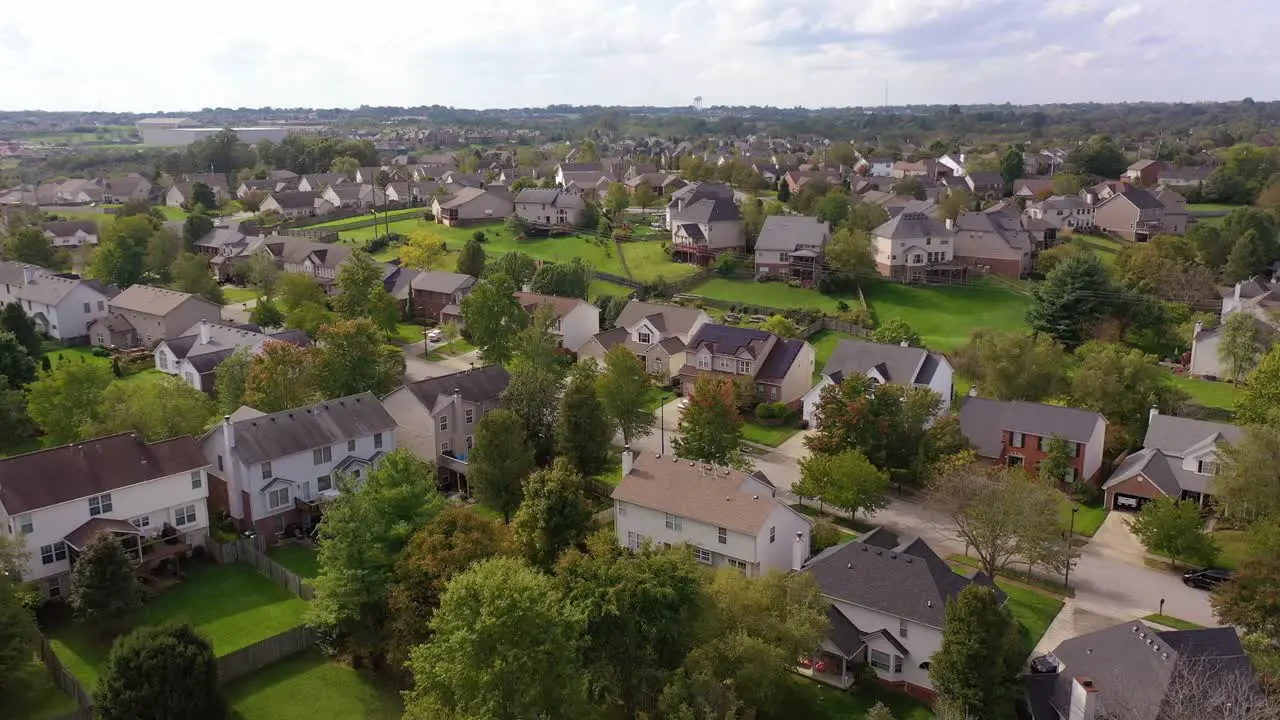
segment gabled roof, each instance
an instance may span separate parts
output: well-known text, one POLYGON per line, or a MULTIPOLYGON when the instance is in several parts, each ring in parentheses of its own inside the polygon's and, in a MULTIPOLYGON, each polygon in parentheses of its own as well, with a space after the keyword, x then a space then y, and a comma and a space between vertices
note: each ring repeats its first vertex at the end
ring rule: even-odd
POLYGON ((553 309, 554 318, 563 318, 579 307, 589 304, 580 299, 541 294, 529 292, 517 291, 515 296, 525 310, 531 313, 541 306, 550 305, 553 309))
POLYGON ((232 423, 235 440, 233 451, 244 463, 250 465, 389 430, 395 427, 395 421, 372 393, 364 393, 243 420, 232 423))
POLYGON ((1150 210, 1161 209, 1165 206, 1150 193, 1145 190, 1126 186, 1126 188, 1099 204, 1099 206, 1109 203, 1118 202, 1122 199, 1140 210, 1150 210))
MULTIPOLYGON (((191 294, 173 290, 143 285, 132 285, 124 290, 111 300, 110 305, 114 310, 125 310, 160 316, 165 316, 193 298, 215 309, 219 307, 204 299, 191 294)), ((214 317, 219 317, 219 312, 215 310, 214 317)))
POLYGON ((696 334, 691 338, 688 347, 695 351, 706 346, 711 353, 727 355, 736 355, 743 352, 757 358, 770 340, 775 337, 771 333, 756 329, 706 323, 700 327, 696 334))
POLYGON ((780 339, 774 345, 768 356, 762 364, 755 376, 757 380, 771 380, 780 381, 786 376, 805 345, 805 341, 798 339, 780 339))
POLYGON ((490 365, 479 368, 426 379, 411 383, 405 386, 416 399, 428 410, 433 409, 440 397, 451 395, 457 390, 467 402, 478 403, 497 400, 508 385, 510 377, 506 370, 499 365, 490 365))
POLYGON ((648 319, 658 332, 681 335, 689 333, 697 321, 704 313, 702 309, 643 302, 631 299, 622 310, 615 322, 616 327, 629 328, 642 319, 648 319))
POLYGON ((950 236, 952 232, 945 224, 923 213, 911 211, 905 211, 874 229, 873 236, 894 239, 909 239, 938 236, 950 236))
POLYGON ((317 193, 313 191, 287 191, 271 193, 270 197, 283 209, 308 209, 314 207, 316 198, 318 197, 317 193))
POLYGON ((196 470, 207 465, 199 446, 191 436, 184 436, 147 444, 134 434, 122 433, 6 458, 0 460, 0 502, 10 514, 21 513, 110 491, 151 480, 196 470))
POLYGON ((1077 195, 1053 195, 1034 205, 1044 210, 1067 210, 1088 209, 1093 207, 1082 198, 1077 195))
POLYGON ((74 236, 78 232, 96 236, 98 232, 98 224, 92 220, 56 220, 54 221, 46 221, 41 224, 41 229, 57 238, 74 236))
POLYGON ((1180 498, 1182 487, 1175 469, 1181 469, 1168 456, 1156 449, 1145 449, 1128 456, 1115 470, 1102 487, 1105 490, 1133 477, 1141 475, 1151 482, 1166 496, 1180 498))
POLYGON ((765 219, 755 246, 755 250, 792 251, 799 245, 812 245, 820 248, 825 247, 831 234, 830 225, 816 217, 785 215, 772 215, 765 219))
POLYGON ((705 223, 740 220, 741 216, 738 207, 731 199, 719 198, 704 198, 697 201, 681 210, 673 211, 672 215, 673 219, 688 222, 705 223))
POLYGON ((967 397, 961 406, 959 416, 962 434, 974 445, 979 456, 991 458, 1000 456, 1002 449, 1002 431, 1009 430, 1042 437, 1058 435, 1069 441, 1087 443, 1100 423, 1106 425, 1102 415, 1092 411, 1023 401, 1003 401, 977 397, 967 397))
POLYGON ((461 289, 468 288, 475 284, 476 278, 466 274, 435 271, 424 271, 415 276, 410 284, 413 289, 428 292, 447 294, 451 294, 461 289))
POLYGON ((930 367, 929 376, 937 366, 937 361, 926 363, 934 354, 921 348, 846 339, 839 342, 821 371, 823 375, 833 376, 838 373, 844 378, 852 374, 864 375, 874 367, 882 376, 885 382, 902 385, 925 384, 929 381, 922 377, 927 363, 930 367))
POLYGON ((1143 444, 1146 449, 1157 449, 1166 454, 1178 457, 1184 457, 1187 450, 1210 440, 1236 444, 1244 437, 1244 429, 1236 425, 1158 414, 1150 418, 1143 444))

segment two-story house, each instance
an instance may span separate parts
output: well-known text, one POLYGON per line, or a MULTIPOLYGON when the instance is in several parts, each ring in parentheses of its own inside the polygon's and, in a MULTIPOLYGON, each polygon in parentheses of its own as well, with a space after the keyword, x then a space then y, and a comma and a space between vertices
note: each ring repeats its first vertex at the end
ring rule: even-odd
POLYGON ((1077 195, 1055 195, 1036 203, 1029 204, 1024 212, 1031 218, 1044 221, 1058 230, 1091 228, 1095 223, 1094 216, 1094 207, 1077 195))
POLYGON ((1161 174, 1164 169, 1164 164, 1158 160, 1148 159, 1140 159, 1131 164, 1122 177, 1135 185, 1145 187, 1154 187, 1160 179, 1161 174))
POLYGON ((555 189, 526 188, 520 191, 514 198, 514 213, 526 222, 538 228, 554 228, 577 229, 582 223, 582 216, 585 210, 585 201, 582 195, 555 189))
POLYGON ((1165 205, 1148 191, 1142 189, 1125 186, 1126 188, 1097 203, 1094 210, 1095 224, 1102 229, 1116 234, 1131 242, 1144 242, 1164 231, 1164 219, 1165 205))
POLYGON ((450 196, 435 197, 432 202, 432 209, 436 222, 449 226, 462 226, 506 219, 514 210, 514 203, 509 195, 501 191, 467 187, 463 187, 450 196))
POLYGON ((987 171, 976 171, 965 174, 964 183, 972 194, 988 202, 993 202, 1003 196, 1005 191, 1005 181, 1000 173, 987 171))
POLYGON ((953 368, 943 354, 904 345, 883 344, 856 340, 841 340, 822 369, 821 380, 804 396, 802 417, 814 427, 821 422, 816 411, 823 391, 828 387, 839 384, 852 375, 864 375, 872 379, 874 384, 895 384, 910 387, 926 388, 938 394, 941 402, 938 416, 949 414, 953 391, 953 368))
POLYGON ((922 212, 905 210, 872 231, 877 269, 882 276, 899 281, 918 281, 936 277, 953 277, 964 272, 955 261, 954 231, 945 224, 922 212))
POLYGON ((1060 438, 1069 443, 1073 457, 1071 467, 1060 482, 1096 482, 1101 467, 1105 440, 1106 420, 1098 413, 1081 409, 1021 401, 1004 401, 975 397, 972 390, 959 409, 959 420, 962 433, 974 448, 978 456, 1009 467, 1023 467, 1033 476, 1038 475, 1039 465, 1047 456, 1054 438, 1060 438))
POLYGON ((622 480, 613 491, 615 531, 620 545, 637 550, 647 543, 664 546, 687 544, 698 562, 713 567, 730 567, 754 578, 770 571, 799 570, 809 553, 812 522, 778 497, 776 487, 759 471, 749 474, 733 469, 721 468, 668 456, 627 451, 622 454, 622 480))
POLYGON ((577 355, 580 362, 588 357, 603 365, 607 351, 622 343, 642 361, 647 372, 668 384, 685 364, 685 348, 692 337, 703 325, 713 322, 711 316, 701 309, 649 303, 632 300, 621 311, 612 329, 598 333, 578 348, 577 355))
POLYGON ((677 376, 684 394, 692 393, 697 377, 706 373, 721 374, 732 378, 744 376, 752 379, 756 385, 757 397, 764 402, 780 402, 790 405, 799 405, 811 384, 816 361, 813 346, 800 339, 784 339, 763 330, 713 324, 701 325, 686 346, 684 363, 677 376))
POLYGON ((220 322, 222 307, 194 294, 143 285, 131 285, 108 302, 109 314, 90 323, 88 327, 90 343, 102 347, 132 348, 142 346, 151 347, 160 341, 178 337, 202 321, 220 322))
POLYGON ((269 537, 293 525, 306 526, 313 521, 318 505, 339 492, 335 476, 341 474, 361 478, 381 456, 396 449, 395 421, 372 393, 364 393, 270 414, 244 406, 208 431, 199 441, 206 461, 214 467, 210 472, 210 504, 227 512, 241 529, 252 529, 269 537))
POLYGON ((467 459, 474 446, 474 435, 480 419, 489 411, 500 406, 501 396, 509 381, 509 375, 501 365, 490 365, 465 371, 417 381, 396 389, 382 399, 383 405, 396 422, 396 444, 424 460, 436 463, 442 486, 463 489, 467 472, 467 459))
POLYGON ((1221 445, 1238 443, 1244 436, 1243 429, 1234 425, 1160 414, 1152 407, 1142 450, 1131 454, 1123 460, 1103 485, 1107 508, 1137 510, 1148 501, 1163 497, 1186 500, 1202 505, 1214 495, 1214 479, 1221 466, 1220 451, 1221 445))
POLYGON ((1034 236, 1024 228, 1021 216, 1003 212, 969 212, 960 214, 951 224, 955 234, 952 243, 955 263, 982 273, 1017 279, 1029 272, 1032 267, 1034 255, 1038 250, 1038 242, 1034 236))
POLYGON ((1161 202, 1164 207, 1161 232, 1171 234, 1180 235, 1186 232, 1189 221, 1189 213, 1186 207, 1186 200, 1181 194, 1170 188, 1161 186, 1150 191, 1151 195, 1161 202))
POLYGON ((445 309, 453 305, 454 315, 458 314, 462 298, 469 294, 477 281, 474 277, 465 274, 436 271, 424 271, 417 274, 410 282, 410 297, 413 317, 439 321, 445 309))
POLYGON ((853 684, 856 665, 868 664, 882 682, 923 700, 933 701, 934 690, 930 675, 931 658, 942 646, 946 606, 971 584, 991 586, 990 580, 980 573, 968 578, 957 573, 919 537, 901 539, 885 529, 875 529, 858 540, 828 548, 808 561, 802 570, 813 577, 828 606, 829 630, 814 655, 800 664, 798 671, 843 689, 853 684))
POLYGON ((745 237, 742 230, 741 214, 733 200, 721 198, 705 198, 689 205, 683 210, 672 214, 672 227, 673 260, 702 265, 710 264, 717 256, 725 252, 742 253, 745 249, 745 237))
POLYGON ((815 217, 787 215, 774 215, 766 218, 755 245, 755 266, 757 275, 799 280, 808 287, 816 282, 821 275, 827 246, 831 240, 830 224, 815 217))
POLYGON ((304 331, 293 329, 275 333, 264 333, 256 325, 232 326, 201 320, 176 337, 165 339, 156 346, 153 353, 156 370, 176 376, 197 390, 207 393, 214 392, 217 367, 240 347, 245 347, 255 354, 260 353, 269 341, 284 342, 305 348, 310 342, 304 331))
POLYGON ((91 322, 108 314, 108 300, 115 291, 96 280, 86 280, 70 274, 57 274, 36 266, 0 260, 0 306, 10 303, 18 303, 40 332, 56 340, 67 342, 85 338, 88 334, 88 326, 91 322))
POLYGON ((77 557, 97 533, 108 532, 120 537, 130 555, 139 564, 153 563, 201 544, 207 526, 208 466, 195 439, 188 435, 148 444, 132 433, 121 433, 7 458, 0 459, 0 530, 19 540, 29 555, 22 579, 37 582, 48 598, 64 597, 70 590, 70 568, 77 557))
POLYGON ((43 233, 55 248, 76 248, 86 246, 96 246, 98 242, 98 224, 92 220, 58 220, 43 222, 40 227, 43 233))
POLYGON ((274 212, 285 218, 294 218, 314 216, 318 214, 317 207, 321 195, 315 191, 294 191, 274 192, 268 195, 261 203, 259 207, 259 213, 274 212))
POLYGON ((340 173, 314 173, 303 175, 298 179, 297 190, 305 192, 320 193, 327 187, 331 185, 340 184, 348 182, 348 178, 344 175, 340 173))
POLYGON ((573 352, 599 332, 599 308, 583 300, 528 292, 519 291, 514 294, 521 306, 531 315, 543 306, 549 306, 555 321, 550 331, 559 338, 564 349, 573 352))
POLYGON ((299 237, 287 236, 271 236, 262 239, 259 247, 251 252, 269 253, 283 272, 309 274, 328 292, 332 293, 336 291, 335 283, 340 266, 350 258, 353 251, 351 246, 334 243, 322 243, 299 237))
POLYGON ((145 200, 150 198, 153 185, 149 179, 137 173, 131 173, 126 175, 106 178, 102 181, 102 203, 126 203, 132 200, 145 200))

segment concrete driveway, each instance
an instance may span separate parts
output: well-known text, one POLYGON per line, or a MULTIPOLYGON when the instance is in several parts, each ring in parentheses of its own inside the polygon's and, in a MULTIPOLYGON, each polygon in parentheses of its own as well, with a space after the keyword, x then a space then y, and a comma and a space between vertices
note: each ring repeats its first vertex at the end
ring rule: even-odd
MULTIPOLYGON (((406 365, 406 381, 411 382, 468 370, 472 367, 480 367, 478 351, 474 351, 457 356, 447 357, 440 361, 427 361, 423 357, 428 345, 427 341, 419 341, 403 346, 402 350, 406 365)), ((444 343, 430 343, 434 346, 444 343)))
POLYGON ((1136 565, 1144 565, 1146 551, 1140 540, 1132 533, 1126 522, 1134 516, 1131 512, 1111 511, 1090 542, 1090 546, 1099 552, 1112 556, 1117 559, 1129 561, 1136 565))
POLYGON ((222 306, 221 312, 221 316, 224 321, 234 324, 245 324, 250 322, 249 316, 257 300, 250 300, 239 303, 233 303, 222 306))

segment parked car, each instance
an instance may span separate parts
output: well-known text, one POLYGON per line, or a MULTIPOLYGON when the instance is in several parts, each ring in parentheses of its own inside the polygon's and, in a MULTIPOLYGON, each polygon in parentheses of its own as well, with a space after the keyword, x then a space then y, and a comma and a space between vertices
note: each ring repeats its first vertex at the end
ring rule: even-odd
POLYGON ((426 336, 426 340, 433 342, 438 342, 443 339, 443 333, 439 329, 435 329, 428 332, 426 336))
POLYGON ((1232 579, 1232 571, 1218 568, 1204 568, 1199 570, 1190 570, 1183 574, 1183 581, 1187 586, 1207 590, 1211 590, 1232 579))

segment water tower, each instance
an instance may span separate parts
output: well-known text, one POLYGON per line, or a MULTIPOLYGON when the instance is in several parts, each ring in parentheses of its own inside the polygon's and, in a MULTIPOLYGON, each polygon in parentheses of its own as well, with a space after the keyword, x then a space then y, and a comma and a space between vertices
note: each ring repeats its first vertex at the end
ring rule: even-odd
POLYGON ((703 100, 702 96, 696 96, 694 99, 694 106, 695 110, 701 112, 703 105, 703 100))

